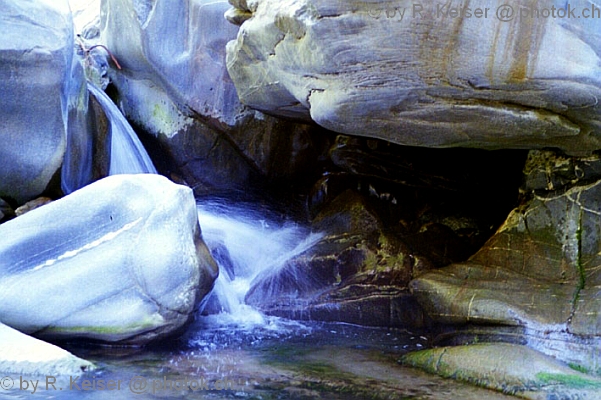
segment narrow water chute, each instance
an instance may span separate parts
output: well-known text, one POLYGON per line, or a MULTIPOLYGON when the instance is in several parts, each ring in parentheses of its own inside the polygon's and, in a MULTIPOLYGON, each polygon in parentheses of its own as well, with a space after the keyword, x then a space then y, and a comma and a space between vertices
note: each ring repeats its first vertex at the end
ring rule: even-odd
POLYGON ((156 174, 157 171, 146 151, 136 134, 117 106, 112 101, 106 93, 90 83, 88 83, 88 90, 92 93, 99 103, 107 116, 111 126, 111 158, 109 170, 109 175, 147 173, 156 174))

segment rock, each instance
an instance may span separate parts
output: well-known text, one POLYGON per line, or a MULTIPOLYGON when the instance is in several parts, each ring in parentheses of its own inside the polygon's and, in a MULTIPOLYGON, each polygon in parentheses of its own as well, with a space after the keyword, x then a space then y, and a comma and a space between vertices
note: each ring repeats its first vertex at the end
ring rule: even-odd
POLYGON ((0 314, 4 323, 25 333, 48 338, 82 338, 122 344, 142 344, 176 333, 184 327, 207 293, 211 290, 218 271, 200 235, 195 200, 189 188, 174 184, 159 175, 117 175, 100 180, 72 194, 0 226, 0 314))
POLYGON ((315 185, 308 199, 313 232, 322 232, 324 237, 308 251, 293 259, 284 267, 261 275, 253 283, 245 301, 268 313, 293 318, 346 322, 373 326, 422 327, 429 322, 409 292, 409 281, 432 269, 467 260, 491 237, 517 202, 518 192, 526 152, 513 150, 496 152, 473 149, 439 149, 409 148, 374 139, 355 138, 339 135, 328 152, 333 165, 315 185))
POLYGON ((476 252, 504 221, 508 213, 517 203, 518 188, 522 180, 522 172, 527 154, 524 150, 489 151, 477 149, 437 149, 401 146, 380 140, 351 137, 339 135, 328 152, 335 169, 345 171, 347 178, 342 181, 340 172, 329 173, 323 178, 328 183, 323 189, 315 190, 310 199, 312 209, 318 203, 315 194, 325 190, 331 199, 342 192, 337 187, 346 184, 346 188, 353 188, 349 175, 355 178, 354 188, 359 189, 363 195, 378 199, 377 208, 382 219, 390 222, 391 227, 397 222, 407 230, 404 239, 413 249, 426 256, 437 265, 445 266, 456 260, 464 260, 476 252))
POLYGON ((43 206, 52 202, 53 200, 47 197, 40 197, 38 198, 30 201, 19 207, 15 210, 15 215, 17 216, 21 216, 33 210, 43 206))
POLYGON ((5 218, 7 219, 15 216, 15 213, 12 207, 4 200, 0 198, 0 222, 3 222, 5 218))
POLYGON ((592 371, 601 371, 601 358, 596 350, 601 342, 601 320, 597 311, 601 306, 599 292, 601 286, 600 263, 600 215, 601 181, 595 171, 600 163, 592 158, 567 160, 562 155, 554 158, 549 155, 532 154, 526 167, 528 186, 557 190, 535 190, 525 192, 526 203, 512 211, 504 224, 482 249, 464 263, 457 263, 439 270, 429 272, 410 283, 413 292, 434 322, 463 326, 476 326, 476 332, 483 326, 499 326, 488 329, 489 333, 499 332, 511 340, 529 344, 536 349, 565 361, 581 365, 592 371), (588 166, 579 170, 571 185, 564 188, 571 166, 588 166), (546 166, 558 166, 554 171, 550 170, 544 179, 540 177, 546 166))
MULTIPOLYGON (((78 96, 78 100, 69 111, 69 122, 67 138, 67 149, 61 169, 61 188, 64 194, 68 194, 108 175, 110 169, 112 137, 111 132, 112 125, 96 98, 88 92, 85 84, 78 96)), ((83 72, 80 67, 77 72, 82 81, 83 72)))
POLYGON ((577 185, 584 185, 588 183, 593 183, 601 177, 601 157, 596 153, 587 157, 571 157, 551 151, 530 151, 524 172, 525 178, 523 190, 526 193, 534 191, 539 193, 550 192, 559 192, 570 188, 577 185))
POLYGON ((348 190, 338 196, 321 211, 313 221, 312 231, 325 233, 323 239, 306 252, 288 262, 283 268, 260 275, 252 283, 245 301, 269 314, 298 319, 344 322, 372 326, 424 326, 423 314, 408 290, 408 284, 415 270, 428 269, 430 262, 414 255, 395 233, 385 227, 372 204, 358 193, 348 190))
POLYGON ((83 32, 85 28, 91 26, 99 19, 100 13, 100 0, 69 0, 69 3, 73 16, 75 32, 79 34, 83 32))
POLYGON ((402 359, 403 363, 420 368, 443 377, 463 381, 523 398, 532 399, 588 399, 596 398, 601 388, 601 379, 582 373, 555 359, 523 346, 507 344, 480 344, 476 345, 434 348, 407 354, 402 359))
MULTIPOLYGON (((311 1, 250 0, 245 2, 232 2, 236 9, 228 13, 231 20, 242 23, 237 38, 227 44, 227 67, 242 103, 268 114, 315 122, 331 131, 380 139, 399 144, 430 147, 527 148, 559 147, 572 154, 584 155, 600 148, 600 80, 598 75, 600 32, 591 18, 515 18, 503 22, 493 14, 499 6, 496 1, 488 0, 469 7, 490 10, 486 18, 453 17, 451 7, 432 0, 418 4, 393 0, 370 2, 329 0, 311 1)), ((525 0, 519 4, 522 9, 537 9, 541 5, 533 0, 525 0)), ((590 2, 579 0, 569 6, 579 12, 590 6, 590 2)), ((565 4, 556 3, 555 7, 564 10, 565 4)))
POLYGON ((0 92, 4 93, 0 115, 0 152, 3 162, 0 171, 0 196, 13 199, 20 204, 37 196, 45 190, 61 166, 66 143, 67 117, 70 95, 82 82, 70 82, 73 65, 73 30, 68 1, 21 1, 1 0, 0 5, 0 23, 4 28, 0 36, 0 92))
POLYGON ((206 0, 173 4, 154 3, 143 0, 109 0, 104 2, 101 24, 102 40, 120 62, 123 69, 110 75, 118 91, 119 103, 128 119, 142 130, 151 134, 156 145, 169 161, 164 166, 156 165, 166 175, 177 174, 200 194, 231 190, 248 191, 248 186, 259 186, 264 182, 289 183, 290 179, 305 179, 316 167, 314 160, 321 149, 314 141, 315 126, 280 120, 249 109, 241 104, 225 67, 225 44, 236 37, 237 28, 226 21, 223 15, 229 6, 226 0, 214 1, 206 0))
MULTIPOLYGON (((85 372, 95 369, 93 364, 85 360, 81 359, 62 349, 56 346, 28 336, 18 331, 0 323, 0 372, 7 374, 32 375, 54 376, 59 375, 66 375, 73 376, 80 375, 85 372)), ((1 389, 8 389, 4 381, 1 389)))

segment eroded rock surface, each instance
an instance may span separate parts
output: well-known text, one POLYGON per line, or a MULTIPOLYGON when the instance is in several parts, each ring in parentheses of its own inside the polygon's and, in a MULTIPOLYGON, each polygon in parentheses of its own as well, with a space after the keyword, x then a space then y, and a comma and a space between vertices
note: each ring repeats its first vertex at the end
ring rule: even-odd
MULTIPOLYGON (((471 8, 488 8, 491 14, 486 18, 445 17, 449 4, 439 13, 440 2, 429 0, 418 4, 422 12, 417 13, 413 2, 393 0, 375 2, 327 0, 250 0, 230 2, 236 7, 229 14, 231 20, 242 24, 236 40, 227 44, 227 66, 242 103, 270 114, 316 122, 329 130, 354 135, 379 138, 398 144, 432 147, 527 148, 559 147, 573 154, 589 153, 599 148, 601 82, 598 75, 600 33, 592 18, 514 18, 508 22, 499 20, 494 14, 500 4, 491 0, 470 4, 471 8)), ((541 8, 541 3, 531 0, 521 0, 515 8, 541 8)), ((591 3, 583 0, 570 3, 571 8, 584 9, 591 3)))
POLYGON ((387 231, 373 206, 358 193, 348 190, 336 197, 314 220, 312 229, 325 235, 313 248, 288 262, 284 267, 276 271, 268 271, 254 279, 245 301, 269 313, 293 318, 332 321, 340 321, 365 325, 378 326, 423 325, 423 315, 411 297, 407 288, 415 270, 427 268, 430 263, 413 256, 412 252, 394 232, 387 231))
POLYGON ((118 175, 103 179, 59 200, 0 225, 0 309, 0 321, 23 332, 41 337, 83 338, 115 343, 142 344, 177 332, 188 322, 199 303, 212 288, 218 270, 200 235, 195 200, 189 188, 174 184, 159 175, 118 175))
POLYGON ((142 0, 109 0, 104 2, 101 24, 102 40, 120 62, 122 70, 110 75, 118 91, 119 102, 127 117, 139 128, 154 136, 156 145, 168 160, 166 164, 157 163, 157 167, 164 173, 180 177, 200 194, 232 190, 247 191, 249 186, 256 187, 268 181, 289 183, 290 178, 305 179, 313 168, 318 146, 313 137, 314 126, 281 120, 247 108, 239 102, 236 90, 225 68, 225 44, 236 37, 237 27, 227 22, 222 14, 229 8, 227 1, 194 0, 175 4, 142 0))
POLYGON ((20 204, 42 193, 61 166, 66 144, 67 117, 71 87, 78 84, 70 81, 73 58, 73 33, 71 16, 67 0, 22 1, 2 0, 0 4, 0 24, 3 28, 0 34, 0 91, 2 95, 2 106, 0 110, 0 196, 6 196, 20 204))
POLYGON ((498 325, 500 334, 510 337, 513 330, 514 340, 520 340, 561 359, 581 365, 592 371, 600 371, 601 355, 598 350, 601 336, 601 321, 599 317, 601 280, 600 269, 600 210, 601 186, 597 172, 601 161, 597 155, 581 159, 572 159, 549 152, 532 152, 525 169, 528 201, 511 213, 504 224, 482 249, 467 261, 428 273, 412 282, 413 292, 432 318, 441 324, 466 325, 498 325), (561 184, 569 180, 568 188, 561 184), (502 330, 502 326, 515 328, 502 330))
POLYGON ((282 268, 267 271, 255 279, 246 298, 247 302, 268 313, 295 318, 346 322, 364 325, 381 326, 422 327, 429 322, 409 292, 409 281, 430 270, 467 259, 481 247, 503 221, 508 211, 515 205, 524 156, 521 152, 489 152, 480 150, 403 148, 378 140, 358 139, 340 135, 329 151, 333 172, 326 173, 316 184, 309 198, 309 213, 312 217, 312 231, 323 233, 323 238, 308 251, 292 259, 282 268))

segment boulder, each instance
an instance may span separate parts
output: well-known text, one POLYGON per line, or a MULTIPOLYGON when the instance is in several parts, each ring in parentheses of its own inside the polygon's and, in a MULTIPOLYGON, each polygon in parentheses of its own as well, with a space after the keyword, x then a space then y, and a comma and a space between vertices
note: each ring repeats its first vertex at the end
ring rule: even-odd
MULTIPOLYGON (((93 364, 77 357, 66 351, 56 346, 31 337, 0 323, 0 372, 8 374, 29 375, 45 375, 49 376, 62 375, 75 376, 96 368, 93 364)), ((10 381, 5 377, 2 382, 1 389, 10 389, 10 381)))
POLYGON ((157 162, 157 168, 166 174, 174 174, 184 179, 198 194, 226 190, 247 191, 249 186, 257 186, 262 182, 287 182, 290 177, 304 179, 315 167, 314 160, 319 149, 313 138, 314 126, 279 120, 243 106, 238 99, 236 90, 225 69, 225 44, 236 37, 237 28, 226 21, 222 14, 229 8, 227 1, 197 0, 172 4, 142 0, 108 0, 103 2, 100 28, 102 41, 118 60, 122 69, 109 74, 118 92, 119 103, 127 118, 138 128, 152 135, 149 141, 154 143, 168 161, 164 166, 157 162))
POLYGON ((323 234, 323 238, 307 251, 293 258, 280 268, 266 271, 254 279, 245 301, 268 314, 297 319, 342 322, 371 326, 424 326, 424 315, 407 288, 409 281, 421 271, 431 267, 429 260, 417 255, 402 241, 397 233, 388 229, 380 219, 375 207, 368 199, 348 189, 326 205, 313 221, 312 230, 323 234))
POLYGON ((601 372, 601 355, 598 350, 601 340, 600 296, 601 280, 600 215, 601 181, 597 172, 601 166, 601 158, 597 155, 575 160, 549 152, 534 152, 530 155, 526 169, 525 200, 523 205, 513 210, 503 225, 483 247, 467 261, 427 273, 411 282, 412 290, 428 315, 441 324, 455 325, 455 336, 473 331, 489 335, 496 335, 510 341, 520 341, 565 361, 581 365, 592 371, 601 372), (466 327, 464 332, 456 326, 466 327))
POLYGON ((410 353, 402 357, 402 363, 421 368, 428 372, 453 379, 528 399, 590 399, 598 397, 601 386, 601 379, 583 373, 555 359, 523 346, 498 343, 500 344, 484 344, 450 347, 442 347, 410 353))
POLYGON ((22 203, 42 193, 60 168, 65 150, 70 92, 81 82, 71 82, 73 58, 73 27, 68 1, 32 0, 1 0, 0 5, 0 23, 3 27, 0 37, 0 90, 3 99, 0 111, 0 156, 2 163, 0 170, 0 195, 22 203))
POLYGON ((407 0, 359 1, 320 0, 250 0, 230 2, 236 7, 228 14, 233 22, 242 23, 237 38, 227 44, 227 67, 242 103, 268 114, 316 122, 327 129, 345 134, 379 138, 399 144, 432 147, 525 148, 559 147, 572 154, 583 155, 600 148, 601 81, 598 72, 601 33, 593 19, 580 14, 585 10, 592 11, 590 1, 580 0, 569 3, 570 10, 579 14, 569 18, 539 18, 523 16, 525 12, 551 12, 551 5, 563 12, 567 3, 556 1, 545 5, 534 0, 522 0, 512 8, 518 15, 509 15, 496 1, 488 0, 467 6, 428 0, 418 4, 407 0))
POLYGON ((177 332, 183 328, 208 292, 212 289, 218 270, 201 237, 195 200, 189 188, 174 184, 160 175, 117 175, 100 180, 61 199, 1 225, 0 232, 0 316, 2 322, 25 333, 47 338, 81 338, 121 344, 142 344, 177 332))

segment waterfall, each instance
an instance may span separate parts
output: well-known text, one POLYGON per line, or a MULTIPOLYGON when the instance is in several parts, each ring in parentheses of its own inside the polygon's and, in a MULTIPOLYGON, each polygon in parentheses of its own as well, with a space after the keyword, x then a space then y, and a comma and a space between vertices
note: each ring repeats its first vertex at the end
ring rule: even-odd
POLYGON ((306 251, 322 238, 321 234, 310 233, 308 229, 292 223, 279 223, 250 209, 217 202, 203 202, 198 204, 198 213, 203 237, 220 267, 220 273, 212 293, 213 301, 221 311, 215 319, 220 324, 234 323, 245 326, 260 325, 264 323, 264 316, 243 301, 255 278, 267 271, 277 270, 289 260, 306 251))
MULTIPOLYGON (((198 204, 198 215, 203 237, 219 266, 220 272, 208 305, 216 314, 209 318, 212 326, 223 326, 231 323, 248 327, 265 325, 265 317, 252 307, 243 303, 254 279, 280 269, 292 258, 306 251, 320 239, 322 235, 309 233, 308 229, 292 223, 277 222, 275 218, 270 218, 263 212, 258 212, 250 207, 241 207, 233 201, 225 201, 208 200, 198 204)), ((110 124, 110 161, 109 174, 157 173, 146 151, 128 122, 106 93, 88 82, 88 90, 96 99, 102 108, 110 124)))
POLYGON ((109 175, 122 174, 151 173, 156 174, 157 172, 150 158, 136 134, 117 106, 112 101, 105 92, 101 90, 92 84, 88 82, 88 89, 94 96, 101 106, 107 117, 110 122, 111 138, 111 151, 109 175))

